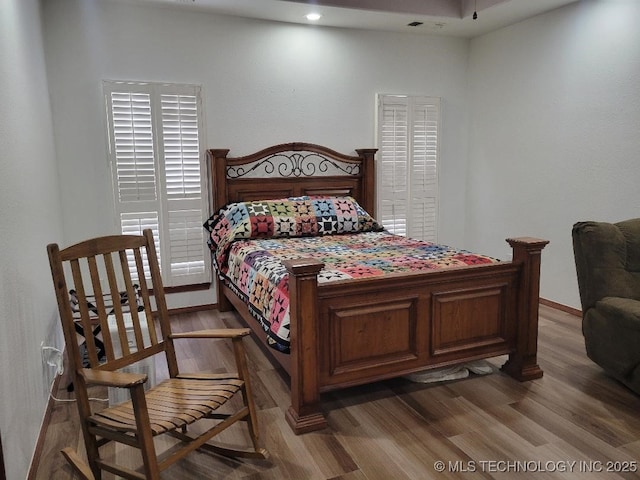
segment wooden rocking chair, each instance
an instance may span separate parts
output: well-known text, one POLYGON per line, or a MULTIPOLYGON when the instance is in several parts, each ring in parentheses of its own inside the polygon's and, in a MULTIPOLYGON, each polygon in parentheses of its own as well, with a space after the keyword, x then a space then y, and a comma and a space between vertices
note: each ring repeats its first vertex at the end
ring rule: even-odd
POLYGON ((202 449, 226 456, 265 459, 268 454, 258 443, 258 427, 242 338, 250 333, 248 329, 217 329, 175 334, 171 330, 155 246, 151 230, 145 230, 142 236, 120 235, 90 239, 62 250, 54 243, 47 247, 55 290, 66 343, 89 466, 84 464, 75 450, 68 448, 62 452, 81 477, 100 479, 102 470, 130 479, 159 479, 162 471, 195 449, 202 449), (175 354, 174 340, 187 338, 227 338, 232 342, 238 372, 180 374, 175 354), (101 446, 113 441, 140 449, 143 465, 137 471, 120 465, 100 454, 101 446), (239 450, 206 442, 238 421, 246 423, 252 448, 239 450), (131 373, 132 364, 145 360, 154 362, 153 355, 165 353, 169 378, 145 390, 146 373, 131 373), (104 409, 92 408, 87 388, 96 385, 128 390, 131 399, 104 409), (86 336, 86 350, 79 347, 75 322, 80 323, 85 332, 93 331, 97 323, 101 326, 101 339, 105 355, 101 358, 93 335, 86 336), (157 455, 154 437, 167 434, 181 441, 157 455), (200 420, 210 423, 201 435, 192 435, 187 426, 200 420), (159 323, 161 335, 157 335, 154 320, 159 323), (74 289, 73 308, 68 294, 74 289), (129 372, 115 371, 129 367, 129 372), (229 402, 234 397, 243 398, 229 402))

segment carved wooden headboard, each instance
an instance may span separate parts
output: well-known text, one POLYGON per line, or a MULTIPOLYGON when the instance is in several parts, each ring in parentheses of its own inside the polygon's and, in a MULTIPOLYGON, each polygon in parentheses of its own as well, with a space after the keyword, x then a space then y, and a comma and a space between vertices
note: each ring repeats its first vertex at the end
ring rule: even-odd
POLYGON ((345 155, 323 146, 307 143, 288 143, 273 146, 249 155, 233 158, 227 157, 229 149, 211 149, 207 151, 212 192, 211 214, 224 205, 231 202, 281 198, 306 195, 352 195, 366 211, 375 217, 375 172, 374 157, 377 149, 356 149, 357 156, 345 155))

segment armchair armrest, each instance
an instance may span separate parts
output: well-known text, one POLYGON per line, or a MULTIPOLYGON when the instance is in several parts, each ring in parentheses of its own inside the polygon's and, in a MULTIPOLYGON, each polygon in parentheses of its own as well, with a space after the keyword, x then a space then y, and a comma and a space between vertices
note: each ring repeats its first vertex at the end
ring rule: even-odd
POLYGON ((246 328, 238 328, 236 329, 227 328, 223 329, 211 329, 180 333, 174 333, 169 336, 173 339, 188 338, 232 338, 243 337, 250 334, 250 329, 246 328))
POLYGON ((606 297, 596 303, 596 308, 601 314, 610 319, 616 319, 616 328, 623 328, 627 330, 640 331, 640 301, 628 298, 612 297, 606 297))
POLYGON ((101 370, 82 368, 79 373, 85 380, 88 385, 100 385, 109 387, 128 388, 132 388, 138 385, 144 384, 147 380, 147 374, 140 374, 101 370))

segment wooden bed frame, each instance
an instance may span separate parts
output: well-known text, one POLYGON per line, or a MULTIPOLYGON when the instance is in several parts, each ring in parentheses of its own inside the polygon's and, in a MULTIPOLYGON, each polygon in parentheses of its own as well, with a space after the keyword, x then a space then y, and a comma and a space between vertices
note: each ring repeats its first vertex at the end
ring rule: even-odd
MULTIPOLYGON (((382 380, 426 369, 507 354, 508 358, 501 370, 521 381, 539 378, 543 373, 537 362, 540 259, 546 240, 525 237, 507 239, 513 250, 513 261, 398 276, 355 279, 318 284, 317 275, 323 265, 314 259, 301 259, 285 263, 290 276, 291 353, 287 355, 272 349, 273 356, 290 376, 291 401, 285 418, 297 434, 325 428, 327 423, 320 404, 321 393, 350 386, 382 380)), ((375 218, 375 194, 374 149, 359 149, 356 156, 344 155, 322 146, 304 143, 292 143, 274 146, 244 157, 228 158, 229 149, 210 149, 207 156, 212 188, 212 213, 229 202, 279 198, 303 195, 351 195, 375 218)), ((218 281, 218 306, 220 311, 236 309, 262 341, 267 337, 246 306, 230 288, 218 281)))

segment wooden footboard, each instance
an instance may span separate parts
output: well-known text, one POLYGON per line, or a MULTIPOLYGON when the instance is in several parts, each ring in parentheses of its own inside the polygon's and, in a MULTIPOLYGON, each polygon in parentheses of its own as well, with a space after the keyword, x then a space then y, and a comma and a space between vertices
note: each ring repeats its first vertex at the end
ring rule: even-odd
POLYGON ((391 278, 361 279, 317 285, 316 277, 323 264, 303 259, 287 262, 290 277, 291 359, 289 372, 291 379, 291 402, 286 417, 293 430, 299 434, 323 428, 327 425, 320 403, 320 393, 349 386, 381 380, 421 370, 505 354, 510 355, 502 370, 520 381, 542 377, 542 371, 537 363, 537 343, 540 253, 548 241, 531 238, 508 239, 513 249, 513 261, 391 278))

